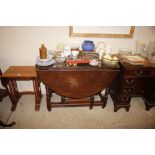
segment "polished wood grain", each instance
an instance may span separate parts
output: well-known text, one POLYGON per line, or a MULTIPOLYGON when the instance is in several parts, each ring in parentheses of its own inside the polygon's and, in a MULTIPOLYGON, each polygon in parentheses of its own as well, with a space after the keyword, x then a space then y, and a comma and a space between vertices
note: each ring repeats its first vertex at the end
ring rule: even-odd
POLYGON ((30 78, 34 78, 36 77, 36 73, 35 68, 34 66, 11 66, 3 73, 2 77, 11 78, 16 78, 17 80, 18 76, 20 78, 25 78, 23 79, 30 78))
POLYGON ((121 60, 120 61, 120 72, 115 80, 111 85, 109 91, 114 103, 114 109, 115 113, 118 109, 123 108, 125 108, 127 112, 128 111, 129 111, 131 99, 133 97, 142 97, 144 100, 146 108, 146 110, 148 110, 154 106, 155 106, 155 64, 153 64, 149 62, 143 65, 133 65, 121 60))
POLYGON ((35 95, 35 110, 38 111, 40 110, 40 107, 41 95, 42 97, 41 93, 40 82, 37 77, 36 71, 34 66, 10 66, 2 75, 3 81, 2 83, 4 87, 5 87, 9 95, 10 99, 12 103, 12 106, 11 111, 15 111, 17 106, 17 104, 21 96, 22 95, 27 94, 31 94, 35 95), (34 91, 24 91, 20 92, 18 89, 17 81, 32 81, 33 83, 33 85, 34 91))
POLYGON ((75 105, 82 106, 86 106, 90 105, 90 109, 92 109, 94 101, 93 96, 97 94, 99 94, 101 99, 102 105, 103 103, 105 98, 102 96, 100 92, 104 89, 109 86, 119 72, 119 67, 111 67, 103 66, 99 67, 83 66, 67 67, 63 66, 59 67, 56 66, 43 69, 45 68, 41 67, 36 67, 37 73, 40 80, 44 83, 46 87, 47 97, 47 107, 50 112, 51 108, 51 104, 53 106, 77 106, 75 105), (61 103, 66 103, 64 104, 56 104, 50 103, 50 97, 49 92, 50 94, 50 89, 54 92, 65 98, 76 99, 76 101, 70 100, 70 101, 63 99, 61 103), (82 101, 78 100, 83 98, 87 98, 88 101, 89 99, 89 103, 83 100, 82 101))

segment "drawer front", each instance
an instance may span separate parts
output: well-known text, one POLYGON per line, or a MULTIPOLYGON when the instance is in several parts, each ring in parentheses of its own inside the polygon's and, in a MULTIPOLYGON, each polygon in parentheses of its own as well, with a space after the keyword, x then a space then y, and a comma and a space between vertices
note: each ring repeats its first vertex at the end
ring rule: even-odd
POLYGON ((124 105, 130 105, 131 97, 119 97, 117 104, 124 105))
POLYGON ((150 75, 151 77, 155 77, 155 69, 153 70, 152 70, 150 75))
POLYGON ((125 78, 123 81, 123 87, 132 87, 136 85, 136 79, 134 78, 125 78))
POLYGON ((133 92, 134 88, 122 88, 121 90, 121 94, 124 95, 131 95, 133 92))
POLYGON ((127 70, 125 74, 128 76, 141 77, 146 77, 150 76, 150 72, 151 74, 150 70, 127 70))

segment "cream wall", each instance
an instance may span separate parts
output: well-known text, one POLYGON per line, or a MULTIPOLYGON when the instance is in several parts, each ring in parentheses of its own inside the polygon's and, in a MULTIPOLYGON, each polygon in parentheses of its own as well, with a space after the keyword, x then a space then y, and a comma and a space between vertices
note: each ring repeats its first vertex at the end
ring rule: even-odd
MULTIPOLYGON (((113 47, 113 49, 117 51, 120 48, 130 48, 134 49, 136 39, 137 40, 141 40, 146 42, 151 40, 155 40, 155 27, 136 27, 135 30, 134 36, 132 39, 104 38, 77 38, 79 37, 73 38, 69 37, 69 27, 67 26, 59 26, 43 27, 39 26, 35 27, 15 27, 11 26, 7 27, 0 27, 0 66, 3 72, 8 67, 12 65, 34 65, 35 63, 36 58, 39 53, 39 48, 41 43, 44 43, 46 47, 50 50, 54 50, 55 49, 57 44, 61 42, 62 42, 68 45, 74 44, 81 45, 84 39, 90 39, 92 40, 96 43, 100 41, 102 41, 109 45, 113 47)), ((26 89, 32 86, 28 83, 19 83, 19 85, 22 89, 26 89)))

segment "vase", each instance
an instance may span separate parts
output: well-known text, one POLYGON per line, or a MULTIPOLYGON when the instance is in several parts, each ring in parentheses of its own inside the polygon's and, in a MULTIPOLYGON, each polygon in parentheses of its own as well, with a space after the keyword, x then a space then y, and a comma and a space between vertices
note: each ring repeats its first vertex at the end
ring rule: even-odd
POLYGON ((85 40, 82 45, 83 52, 84 51, 94 51, 95 46, 94 42, 89 40, 85 40))

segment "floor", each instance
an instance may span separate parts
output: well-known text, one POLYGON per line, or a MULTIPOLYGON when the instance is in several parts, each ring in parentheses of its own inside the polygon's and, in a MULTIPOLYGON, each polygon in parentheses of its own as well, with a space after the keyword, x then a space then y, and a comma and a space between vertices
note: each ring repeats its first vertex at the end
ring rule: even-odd
MULTIPOLYGON (((89 107, 69 107, 53 108, 51 112, 48 112, 46 106, 46 99, 44 94, 41 104, 41 108, 39 112, 34 111, 34 95, 24 95, 19 101, 17 108, 15 112, 10 112, 11 103, 9 98, 7 97, 3 99, 3 102, 0 102, 0 120, 6 123, 16 122, 16 125, 10 128, 21 129, 119 129, 134 129, 155 128, 155 107, 146 112, 143 100, 140 98, 132 98, 131 103, 131 107, 129 112, 126 112, 125 109, 121 109, 116 112, 113 111, 113 102, 109 96, 107 105, 103 110, 99 105, 90 110, 89 107)), ((53 100, 57 101, 61 98, 54 94, 53 100)), ((1 129, 5 127, 0 127, 1 129)))

